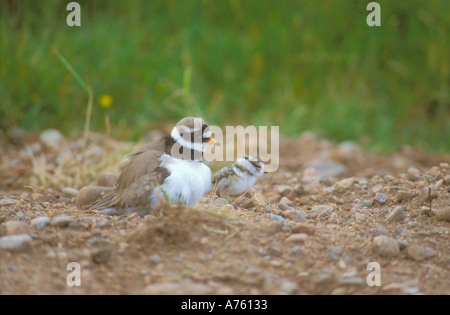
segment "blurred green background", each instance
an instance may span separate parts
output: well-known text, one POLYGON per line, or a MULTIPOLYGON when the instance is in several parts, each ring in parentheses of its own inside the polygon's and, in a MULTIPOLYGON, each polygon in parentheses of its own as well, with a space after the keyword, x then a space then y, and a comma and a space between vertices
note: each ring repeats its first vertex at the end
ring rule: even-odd
POLYGON ((188 115, 200 115, 213 125, 279 125, 282 134, 294 136, 305 130, 312 130, 332 140, 358 140, 369 148, 382 151, 394 150, 406 144, 416 146, 429 151, 450 151, 450 0, 377 1, 381 4, 381 27, 369 27, 366 23, 368 1, 358 0, 293 1, 239 0, 120 1, 108 0, 77 1, 82 6, 81 27, 69 27, 66 23, 68 1, 56 0, 1 0, 1 128, 6 129, 17 126, 33 132, 55 127, 67 134, 83 130, 88 96, 55 55, 54 48, 58 49, 82 77, 90 83, 95 94, 91 129, 101 132, 105 131, 105 114, 110 115, 113 137, 136 140, 159 121, 175 120, 188 115), (110 108, 102 108, 97 101, 101 95, 111 95, 113 102, 110 108))

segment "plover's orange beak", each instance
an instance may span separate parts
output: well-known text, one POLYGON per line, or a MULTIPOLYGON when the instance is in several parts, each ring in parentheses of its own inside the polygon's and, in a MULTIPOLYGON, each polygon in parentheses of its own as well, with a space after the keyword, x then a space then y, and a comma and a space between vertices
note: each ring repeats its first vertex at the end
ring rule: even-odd
POLYGON ((213 145, 217 145, 220 146, 221 144, 213 138, 209 138, 207 142, 208 143, 213 145))

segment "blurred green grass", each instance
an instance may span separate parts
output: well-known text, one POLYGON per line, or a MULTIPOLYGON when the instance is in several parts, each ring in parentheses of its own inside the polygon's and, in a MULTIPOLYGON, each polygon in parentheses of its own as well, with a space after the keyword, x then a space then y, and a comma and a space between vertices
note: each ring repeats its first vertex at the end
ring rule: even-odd
POLYGON ((92 129, 104 132, 105 113, 110 116, 113 137, 137 139, 157 122, 163 120, 175 120, 188 115, 201 115, 212 124, 221 126, 235 124, 279 125, 281 133, 294 136, 305 130, 312 130, 329 139, 362 141, 369 148, 384 151, 396 150, 403 145, 417 146, 429 151, 450 152, 450 65, 449 56, 450 0, 377 1, 381 4, 381 27, 368 27, 366 23, 368 1, 354 0, 300 1, 236 0, 147 1, 141 0, 122 1, 104 0, 79 1, 82 10, 81 27, 68 27, 66 23, 68 1, 54 0, 2 0, 1 5, 1 108, 0 126, 5 129, 16 126, 37 131, 52 127, 68 133, 83 130, 87 96, 53 53, 55 46, 92 86, 96 100, 103 94, 112 95, 113 105, 107 110, 94 103, 92 129))

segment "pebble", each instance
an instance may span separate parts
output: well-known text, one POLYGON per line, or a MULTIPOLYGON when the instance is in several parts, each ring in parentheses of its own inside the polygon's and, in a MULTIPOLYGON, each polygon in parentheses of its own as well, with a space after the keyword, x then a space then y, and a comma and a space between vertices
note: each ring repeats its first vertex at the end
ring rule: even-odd
POLYGON ((66 215, 62 214, 52 218, 51 223, 54 226, 64 228, 64 227, 68 227, 69 225, 73 220, 69 217, 66 215))
POLYGON ((58 130, 54 129, 48 129, 41 133, 40 138, 41 143, 47 148, 49 149, 56 150, 60 145, 63 139, 63 135, 58 130))
POLYGON ((388 233, 385 227, 381 225, 377 225, 374 227, 373 234, 374 236, 387 235, 388 235, 388 233))
POLYGON ((342 179, 333 186, 333 191, 339 191, 346 190, 355 184, 359 182, 359 181, 356 177, 352 177, 350 178, 342 179))
POLYGON ((411 221, 408 225, 409 228, 414 228, 418 226, 418 222, 416 221, 411 221))
POLYGON ((112 173, 100 173, 97 178, 97 182, 98 186, 107 187, 114 187, 116 184, 119 177, 119 175, 112 173))
POLYGON ((386 217, 387 222, 396 222, 403 221, 405 217, 404 213, 403 208, 402 206, 398 206, 393 209, 393 211, 386 217))
POLYGON ((104 193, 111 191, 112 187, 92 186, 87 186, 82 188, 79 192, 77 196, 76 204, 78 209, 82 209, 90 205, 100 198, 103 192, 104 193))
POLYGON ((185 280, 181 282, 164 282, 149 284, 143 289, 141 293, 145 295, 208 295, 214 292, 212 288, 205 284, 193 282, 189 280, 185 280))
POLYGON ((18 204, 19 202, 20 201, 15 199, 9 198, 2 198, 0 201, 0 207, 4 206, 8 206, 18 204))
POLYGON ((382 204, 383 204, 388 200, 388 196, 383 193, 376 193, 375 198, 374 196, 374 200, 382 204))
POLYGON ((289 206, 292 206, 293 204, 293 202, 289 199, 287 197, 283 196, 280 201, 280 203, 283 203, 289 206))
POLYGON ((373 201, 371 200, 365 200, 367 201, 363 201, 361 205, 363 207, 369 207, 373 206, 373 201))
POLYGON ((277 187, 277 191, 280 195, 285 196, 291 193, 292 189, 290 186, 286 185, 280 185, 277 187))
POLYGON ((416 181, 420 179, 421 177, 421 173, 417 168, 410 166, 407 171, 407 176, 408 180, 412 181, 416 181))
POLYGON ((293 210, 291 209, 293 208, 288 205, 284 203, 281 203, 281 201, 278 205, 278 207, 279 209, 284 211, 289 210, 293 210))
POLYGON ((291 294, 295 294, 295 292, 297 292, 299 288, 297 284, 295 282, 287 280, 283 280, 280 285, 280 291, 283 293, 291 295, 291 294))
POLYGON ((361 213, 357 212, 355 214, 355 219, 360 222, 363 222, 365 219, 365 215, 361 213))
POLYGON ((297 245, 294 245, 292 249, 292 253, 295 258, 297 258, 302 255, 303 251, 303 248, 301 246, 297 245))
POLYGON ((437 198, 437 195, 435 191, 432 187, 425 187, 421 189, 418 196, 418 200, 420 204, 427 202, 429 202, 434 199, 437 198))
POLYGON ((304 211, 292 210, 286 210, 285 212, 284 210, 283 216, 297 222, 304 222, 308 218, 308 214, 304 211))
POLYGON ((322 220, 327 219, 331 214, 333 210, 334 209, 330 206, 326 205, 317 205, 312 207, 311 211, 316 213, 318 217, 322 220))
POLYGON ((3 235, 14 235, 25 234, 29 234, 30 230, 30 229, 27 223, 23 221, 8 221, 1 224, 1 228, 0 228, 2 236, 3 235))
POLYGON ((429 247, 425 246, 417 245, 412 245, 407 247, 407 253, 408 257, 416 261, 420 262, 433 257, 437 255, 437 252, 433 249, 429 247))
POLYGON ((450 207, 447 207, 441 210, 437 213, 437 219, 441 221, 443 221, 450 222, 450 207))
POLYGON ((111 254, 111 249, 107 247, 101 247, 103 248, 96 249, 91 252, 91 256, 93 261, 98 264, 102 264, 107 262, 110 260, 111 254))
POLYGON ((316 229, 314 225, 309 224, 297 223, 291 229, 292 232, 295 233, 304 233, 308 235, 314 235, 316 229))
POLYGON ((50 220, 49 218, 45 216, 40 216, 42 217, 37 217, 31 220, 30 225, 38 230, 42 230, 45 229, 50 222, 50 220))
POLYGON ((274 214, 269 213, 265 215, 271 219, 271 220, 285 222, 285 220, 282 216, 274 214))
POLYGON ((26 234, 21 234, 17 235, 12 235, 4 236, 0 238, 0 249, 9 251, 14 252, 23 252, 27 251, 31 249, 31 245, 32 239, 30 235, 26 234))
POLYGON ((284 223, 281 221, 272 221, 263 228, 263 231, 268 234, 271 235, 275 234, 281 231, 283 227, 284 223))
POLYGON ((343 247, 342 247, 338 245, 334 245, 329 247, 328 248, 328 252, 329 250, 330 254, 334 255, 340 258, 344 251, 343 247))
POLYGON ((284 242, 289 243, 300 243, 302 244, 306 242, 308 238, 308 235, 304 233, 294 233, 296 234, 292 234, 285 239, 284 242))
POLYGON ((396 194, 396 201, 398 202, 402 202, 402 201, 411 199, 413 195, 412 193, 407 191, 399 190, 396 194))
POLYGON ((151 263, 158 264, 162 262, 162 260, 159 255, 154 255, 149 259, 153 262, 151 263))
POLYGON ((111 227, 111 224, 108 219, 104 218, 101 219, 101 220, 96 223, 96 227, 99 228, 107 228, 111 227))
POLYGON ((376 253, 382 257, 387 258, 392 258, 396 256, 399 252, 399 246, 396 240, 392 238, 385 235, 382 235, 375 237, 373 241, 373 248, 376 253))

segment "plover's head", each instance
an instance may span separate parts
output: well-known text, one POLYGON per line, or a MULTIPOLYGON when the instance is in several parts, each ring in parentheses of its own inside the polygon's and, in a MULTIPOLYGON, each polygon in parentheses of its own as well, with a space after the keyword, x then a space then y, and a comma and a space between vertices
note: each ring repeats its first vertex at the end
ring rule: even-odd
POLYGON ((200 160, 206 149, 206 144, 217 144, 216 140, 212 138, 210 128, 204 120, 200 118, 190 117, 186 117, 179 121, 172 130, 171 135, 172 139, 178 144, 174 145, 172 151, 172 156, 188 160, 200 160))
POLYGON ((247 170, 251 175, 258 177, 262 176, 265 173, 264 168, 264 163, 258 158, 252 156, 246 155, 245 156, 237 159, 236 163, 247 170))

